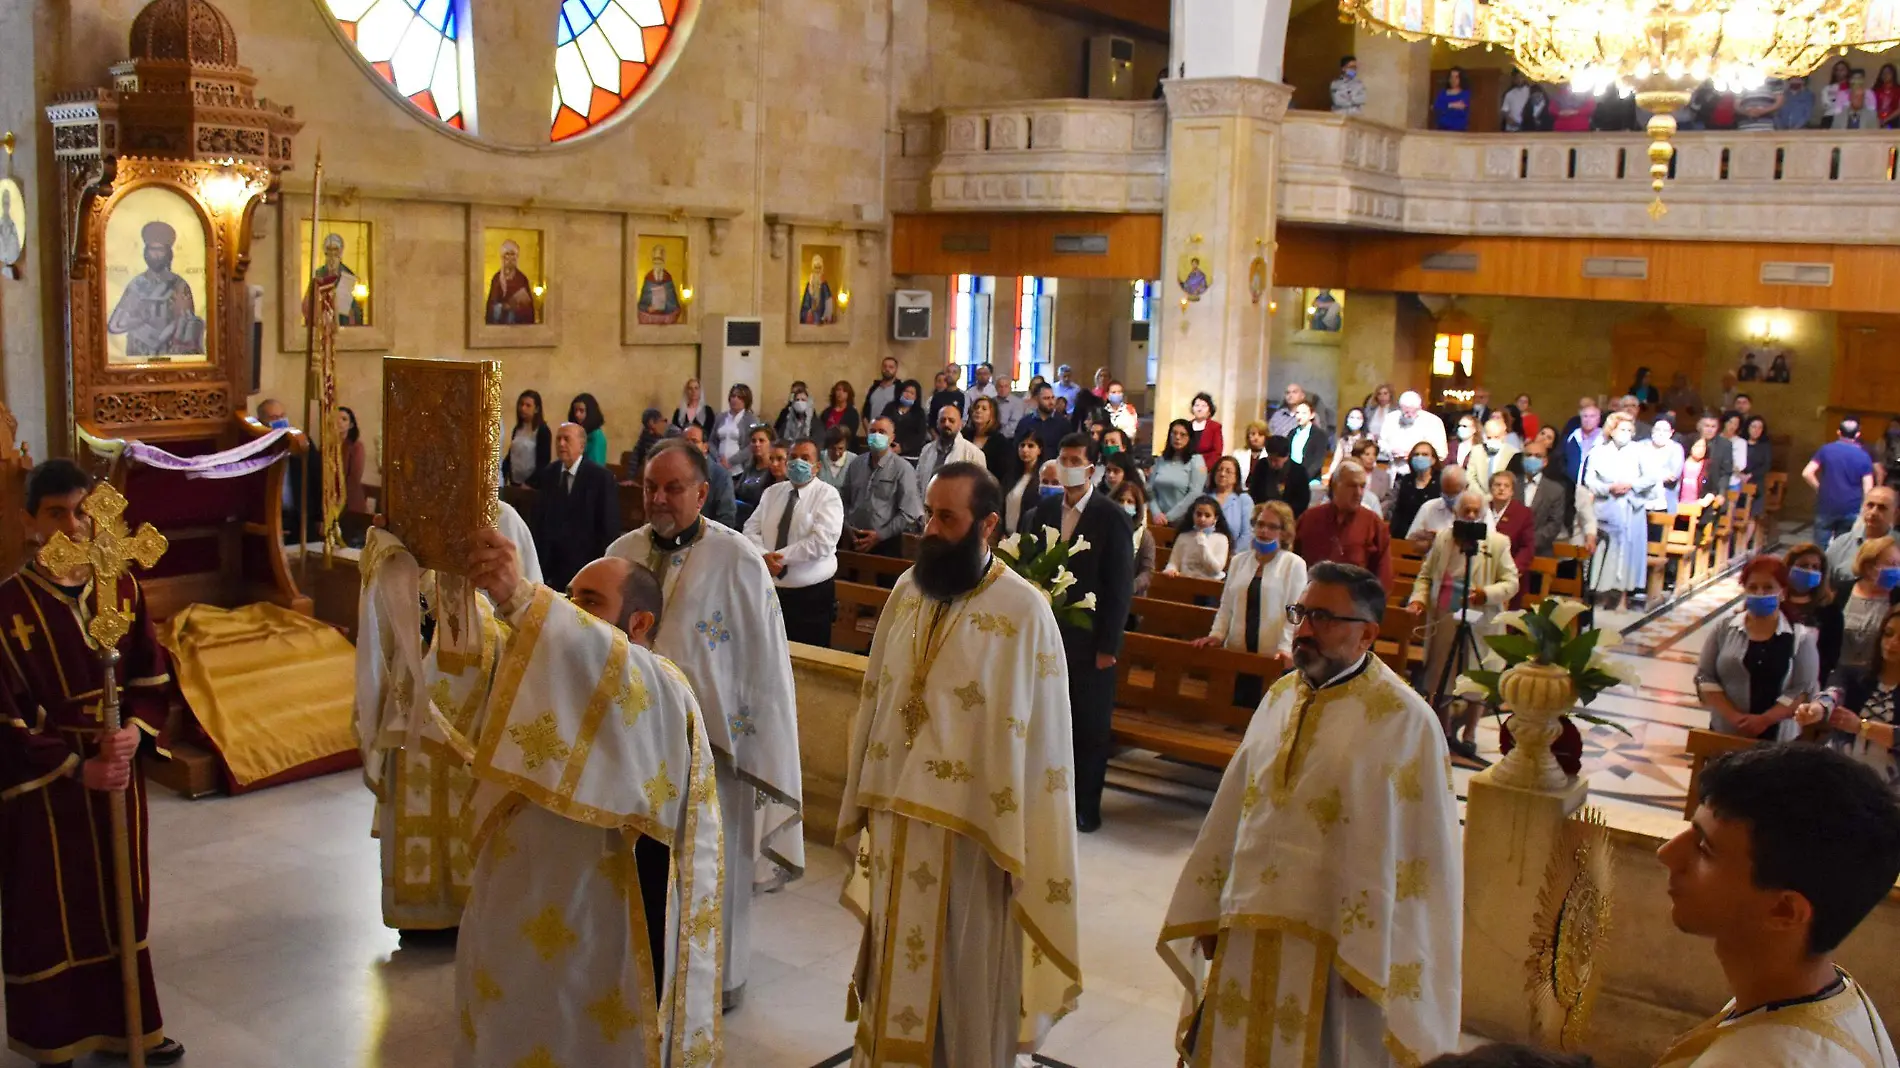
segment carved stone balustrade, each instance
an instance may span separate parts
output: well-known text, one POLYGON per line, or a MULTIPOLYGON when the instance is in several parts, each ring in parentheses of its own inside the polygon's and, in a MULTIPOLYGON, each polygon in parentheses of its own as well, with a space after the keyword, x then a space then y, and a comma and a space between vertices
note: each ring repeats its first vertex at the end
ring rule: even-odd
POLYGON ((892 170, 892 204, 897 211, 1011 211, 1160 212, 1164 204, 1167 117, 1165 104, 1059 99, 946 109, 927 115, 907 114, 900 119, 901 150, 892 170))

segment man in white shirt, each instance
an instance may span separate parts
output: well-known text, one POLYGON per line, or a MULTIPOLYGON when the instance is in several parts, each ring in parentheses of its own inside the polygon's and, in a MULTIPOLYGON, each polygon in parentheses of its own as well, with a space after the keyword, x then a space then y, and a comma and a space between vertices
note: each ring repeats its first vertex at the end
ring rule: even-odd
POLYGON ((1075 401, 1082 388, 1074 380, 1072 367, 1066 363, 1058 367, 1057 380, 1052 387, 1057 396, 1066 403, 1068 412, 1075 412, 1075 401))
POLYGON ((1530 85, 1521 71, 1513 69, 1509 87, 1501 97, 1501 129, 1505 132, 1520 132, 1523 128, 1525 109, 1529 102, 1531 91, 1530 85))
MULTIPOLYGON (((1469 486, 1469 476, 1464 468, 1448 464, 1441 472, 1440 484, 1442 496, 1426 502, 1420 507, 1405 537, 1421 550, 1429 550, 1439 532, 1450 528, 1456 516, 1457 502, 1469 486)), ((1480 517, 1490 526, 1496 521, 1486 503, 1480 517)))
POLYGON ((775 585, 788 640, 827 648, 835 601, 836 552, 843 525, 843 502, 836 488, 817 478, 819 455, 816 443, 806 438, 792 444, 774 443, 769 461, 778 480, 766 489, 757 508, 747 522, 743 533, 762 553, 775 585))
POLYGON ((1393 457, 1395 473, 1407 463, 1412 449, 1421 441, 1430 443, 1442 461, 1447 456, 1447 440, 1444 424, 1436 414, 1423 410, 1421 397, 1417 392, 1409 390, 1400 395, 1398 412, 1382 421, 1379 438, 1381 454, 1393 457))
POLYGON ((1879 772, 1836 750, 1820 745, 1755 746, 1712 759, 1699 778, 1701 799, 1690 825, 1657 852, 1667 871, 1672 921, 1684 933, 1711 938, 1732 998, 1722 1013, 1683 1036, 1659 1061, 1660 1068, 1752 1068, 1771 1065, 1800 1065, 1804 1068, 1894 1068, 1900 1061, 1869 994, 1833 962, 1834 952, 1864 918, 1888 896, 1900 871, 1900 807, 1879 772))
POLYGON ((994 400, 998 397, 998 390, 993 381, 993 366, 988 362, 981 362, 974 367, 974 382, 965 392, 964 414, 967 422, 970 407, 978 397, 986 396, 994 400))
POLYGON ((982 467, 987 465, 983 451, 961 435, 963 419, 959 410, 952 405, 940 409, 937 416, 936 435, 921 451, 917 459, 917 481, 919 486, 927 487, 930 479, 937 469, 949 463, 970 462, 982 467))

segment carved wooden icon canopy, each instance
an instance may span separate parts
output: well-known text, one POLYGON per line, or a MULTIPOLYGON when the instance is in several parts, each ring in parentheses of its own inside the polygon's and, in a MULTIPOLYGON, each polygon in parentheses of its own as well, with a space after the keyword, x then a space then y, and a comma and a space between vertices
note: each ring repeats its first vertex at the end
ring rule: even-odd
POLYGON ((207 436, 228 426, 232 414, 254 387, 249 357, 252 315, 247 294, 251 212, 291 164, 293 135, 302 127, 290 109, 255 96, 256 77, 238 61, 236 36, 228 19, 206 0, 152 0, 133 21, 130 57, 110 68, 111 87, 62 98, 47 108, 63 179, 61 193, 69 269, 69 344, 73 413, 77 424, 103 436, 159 440, 207 436))

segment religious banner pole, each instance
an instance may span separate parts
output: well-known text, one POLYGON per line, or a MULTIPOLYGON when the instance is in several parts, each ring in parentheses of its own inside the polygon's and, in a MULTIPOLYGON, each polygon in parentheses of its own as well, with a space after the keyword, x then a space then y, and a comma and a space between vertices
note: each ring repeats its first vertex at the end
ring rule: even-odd
MULTIPOLYGON (((91 540, 77 541, 55 532, 36 557, 41 565, 56 576, 90 571, 95 605, 87 633, 98 652, 102 672, 101 709, 102 730, 109 734, 122 729, 118 682, 119 646, 135 621, 128 605, 122 606, 118 595, 119 579, 133 560, 149 570, 168 549, 168 540, 148 522, 129 537, 122 517, 128 502, 109 482, 101 480, 81 506, 93 523, 91 540)), ((126 790, 111 790, 108 806, 110 812, 118 938, 126 1027, 127 1057, 132 1068, 145 1067, 144 1033, 138 960, 138 940, 134 904, 134 874, 129 839, 129 820, 126 790)))
POLYGON ((316 275, 321 253, 319 225, 323 167, 320 141, 315 152, 310 220, 310 256, 306 277, 306 298, 304 302, 304 315, 306 322, 306 363, 301 414, 306 435, 306 444, 301 463, 302 477, 297 488, 295 514, 299 530, 295 531, 299 552, 299 586, 308 589, 307 516, 311 462, 309 440, 313 386, 316 377, 317 337, 320 314, 318 305, 320 298, 316 275))

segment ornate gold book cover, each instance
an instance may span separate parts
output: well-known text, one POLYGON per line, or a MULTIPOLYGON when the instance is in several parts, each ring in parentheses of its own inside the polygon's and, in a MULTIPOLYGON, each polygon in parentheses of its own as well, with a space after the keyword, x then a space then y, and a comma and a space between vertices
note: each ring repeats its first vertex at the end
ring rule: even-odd
POLYGON ((388 358, 382 361, 385 379, 383 493, 382 509, 390 531, 413 553, 421 567, 456 574, 465 573, 475 531, 498 524, 502 421, 501 362, 388 358))

